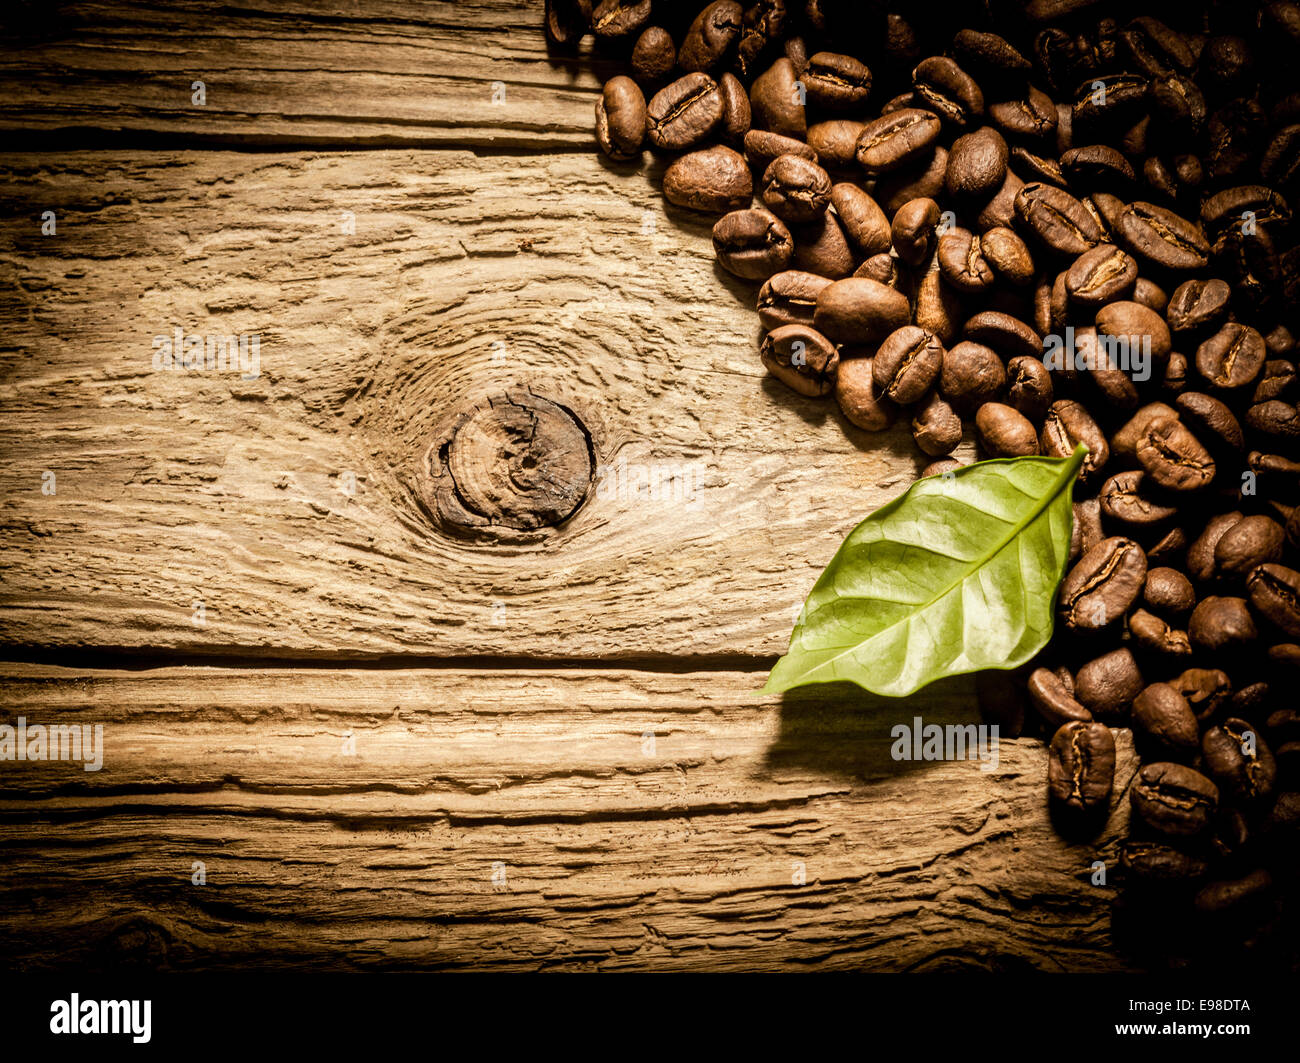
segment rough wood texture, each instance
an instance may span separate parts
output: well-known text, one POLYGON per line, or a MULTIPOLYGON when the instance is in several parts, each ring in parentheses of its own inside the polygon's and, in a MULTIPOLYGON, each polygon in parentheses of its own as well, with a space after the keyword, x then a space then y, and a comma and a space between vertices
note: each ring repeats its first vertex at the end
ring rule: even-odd
POLYGON ((922 462, 904 427, 876 437, 847 426, 832 402, 802 399, 765 376, 756 358, 753 288, 719 276, 700 216, 663 216, 653 173, 612 174, 593 156, 485 160, 464 152, 289 155, 172 154, 8 156, 0 186, 0 394, 8 483, 0 503, 0 642, 11 645, 90 646, 289 656, 521 654, 549 659, 780 654, 799 604, 847 531, 911 481, 922 462), (579 510, 562 527, 467 536, 439 521, 430 461, 458 421, 511 389, 527 389, 572 411, 588 432, 597 476, 579 510), (246 381, 238 371, 154 371, 154 337, 258 333, 261 375, 246 381), (55 211, 57 235, 41 236, 40 215, 55 211), (54 473, 57 495, 41 493, 45 473, 54 473))
POLYGON ((1102 970, 1125 965, 1111 950, 1108 888, 1090 885, 1092 860, 1112 861, 1127 818, 1127 783, 1137 769, 1127 732, 1120 732, 1117 794, 1110 820, 1095 838, 1065 844, 1045 816, 1045 746, 1032 738, 1001 743, 998 770, 986 774, 973 762, 905 763, 890 759, 890 727, 922 711, 927 723, 969 722, 972 713, 952 685, 918 708, 827 688, 777 702, 751 695, 761 677, 751 672, 404 670, 379 671, 176 668, 137 673, 0 665, 0 722, 103 723, 105 760, 97 774, 70 763, 6 763, 0 778, 0 952, 21 969, 134 962, 167 967, 289 966, 538 969, 992 969, 1102 970), (195 860, 206 865, 206 885, 191 883, 195 860))
POLYGON ((234 7, 211 0, 159 3, 139 2, 55 3, 35 0, 7 4, 0 18, 0 129, 9 141, 42 136, 73 147, 127 143, 174 146, 181 141, 240 147, 295 146, 367 147, 427 145, 502 149, 591 150, 594 98, 612 68, 594 57, 590 37, 576 56, 550 54, 541 30, 542 0, 490 0, 428 3, 409 0, 267 0, 255 6, 234 7), (193 82, 204 81, 205 102, 195 103, 193 82))

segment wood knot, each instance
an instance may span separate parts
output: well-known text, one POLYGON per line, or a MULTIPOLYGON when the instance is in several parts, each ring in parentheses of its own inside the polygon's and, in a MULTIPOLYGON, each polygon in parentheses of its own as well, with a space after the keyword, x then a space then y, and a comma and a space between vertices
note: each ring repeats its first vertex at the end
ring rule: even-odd
POLYGON ((591 434, 573 411, 525 389, 512 389, 458 415, 436 437, 425 458, 430 481, 426 502, 442 528, 458 534, 489 532, 496 529, 531 531, 560 525, 574 514, 585 498, 594 476, 595 460, 591 434))

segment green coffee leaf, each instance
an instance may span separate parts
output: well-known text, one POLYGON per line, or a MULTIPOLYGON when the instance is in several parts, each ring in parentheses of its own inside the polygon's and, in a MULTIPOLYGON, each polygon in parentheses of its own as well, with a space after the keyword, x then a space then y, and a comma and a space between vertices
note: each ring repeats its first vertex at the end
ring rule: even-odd
POLYGON ((1081 445, 1069 458, 1026 457, 992 460, 917 481, 899 498, 872 514, 851 532, 812 589, 791 639, 789 651, 774 667, 762 693, 776 693, 807 684, 847 680, 880 695, 905 696, 942 677, 990 668, 1011 669, 1031 659, 1051 638, 1056 593, 1066 567, 1072 528, 1072 489, 1087 449, 1081 445))

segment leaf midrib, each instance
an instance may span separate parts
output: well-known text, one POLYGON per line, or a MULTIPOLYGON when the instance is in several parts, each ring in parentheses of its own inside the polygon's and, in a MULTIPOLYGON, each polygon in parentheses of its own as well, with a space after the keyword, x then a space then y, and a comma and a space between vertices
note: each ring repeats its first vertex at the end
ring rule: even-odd
POLYGON ((976 571, 997 556, 1022 532, 1039 518, 1059 496, 1065 485, 1074 479, 1086 450, 1080 445, 1065 463, 1052 488, 1043 501, 1029 517, 1013 526, 1012 530, 999 541, 995 549, 984 555, 983 559, 969 565, 960 577, 942 591, 910 612, 906 617, 875 632, 867 638, 857 642, 801 674, 806 675, 831 665, 859 649, 868 642, 903 624, 911 623, 914 616, 925 611, 963 583, 976 571))

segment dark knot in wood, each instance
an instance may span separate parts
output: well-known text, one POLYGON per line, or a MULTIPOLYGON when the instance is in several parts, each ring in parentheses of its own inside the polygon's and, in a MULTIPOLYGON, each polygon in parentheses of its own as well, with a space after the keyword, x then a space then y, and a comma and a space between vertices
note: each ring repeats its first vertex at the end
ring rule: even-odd
POLYGON ((437 521, 447 530, 458 533, 489 532, 493 529, 531 531, 563 524, 583 502, 593 481, 595 464, 592 437, 582 422, 571 410, 525 389, 515 389, 494 397, 455 418, 427 451, 427 469, 432 482, 430 501, 437 521))

